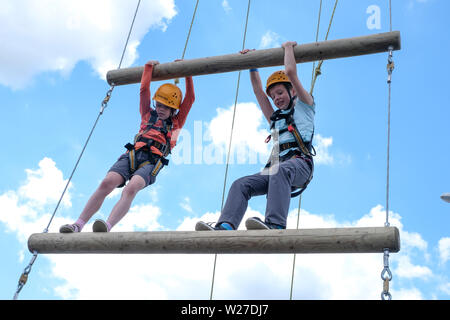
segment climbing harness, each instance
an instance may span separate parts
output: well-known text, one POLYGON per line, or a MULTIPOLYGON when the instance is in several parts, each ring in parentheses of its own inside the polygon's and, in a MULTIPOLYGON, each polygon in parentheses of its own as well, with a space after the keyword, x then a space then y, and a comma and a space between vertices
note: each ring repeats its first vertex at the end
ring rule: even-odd
POLYGON ((171 153, 171 147, 170 145, 172 129, 172 122, 170 119, 166 120, 159 120, 163 123, 161 127, 155 125, 158 120, 158 116, 155 110, 151 110, 151 115, 149 121, 146 125, 146 129, 142 133, 138 133, 135 137, 133 144, 127 143, 125 146, 129 153, 130 171, 133 173, 140 168, 148 164, 154 164, 155 166, 151 173, 155 177, 164 166, 168 165, 169 161, 166 157, 171 153), (164 144, 151 138, 144 137, 151 130, 155 130, 161 132, 164 136, 166 143, 164 144), (138 165, 136 162, 136 152, 140 152, 148 152, 151 159, 138 165), (137 149, 136 150, 136 145, 138 142, 142 142, 146 144, 137 149), (160 155, 152 152, 152 148, 156 149, 162 154, 160 155))
POLYGON ((278 160, 280 163, 293 158, 300 158, 304 159, 311 169, 310 173, 305 183, 301 186, 292 186, 291 194, 291 198, 299 196, 307 187, 312 180, 313 176, 314 166, 313 158, 316 154, 315 150, 312 144, 313 133, 310 141, 306 143, 304 142, 298 129, 295 123, 293 115, 294 115, 295 109, 292 102, 296 98, 295 96, 291 98, 290 108, 288 113, 283 113, 281 109, 276 110, 272 115, 270 119, 271 121, 270 131, 273 133, 266 138, 266 143, 270 141, 273 134, 274 138, 274 146, 272 149, 271 156, 265 168, 269 168, 272 164, 272 159, 278 160), (278 144, 278 137, 285 132, 290 132, 293 136, 296 142, 290 142, 278 144), (275 122, 281 120, 285 120, 286 124, 286 128, 283 128, 275 132, 275 122), (276 152, 280 153, 286 150, 290 150, 285 155, 277 157, 276 152), (278 146, 278 149, 275 146, 278 146))
MULTIPOLYGON (((277 135, 273 136, 279 136, 286 132, 290 132, 293 136, 295 140, 295 143, 286 143, 280 145, 280 152, 288 149, 292 146, 295 148, 299 148, 299 150, 304 156, 308 157, 312 157, 316 155, 315 149, 312 144, 312 140, 314 133, 312 134, 311 141, 305 143, 302 138, 300 133, 295 123, 293 115, 295 111, 295 107, 291 106, 288 113, 283 113, 281 109, 279 109, 273 113, 270 119, 271 121, 271 125, 270 129, 272 133, 275 129, 275 125, 276 121, 285 120, 286 124, 286 128, 283 128, 279 130, 277 135)), ((265 139, 267 143, 270 139, 271 135, 265 139)), ((295 99, 295 96, 292 98, 295 99)))
MULTIPOLYGON (((113 84, 107 92, 106 95, 101 104, 101 108, 97 117, 79 156, 69 178, 61 195, 56 206, 48 223, 46 227, 43 231, 43 233, 48 233, 49 228, 57 211, 62 200, 76 170, 87 146, 100 118, 107 106, 114 88, 115 87, 113 84)), ((13 299, 17 300, 20 292, 26 283, 28 279, 28 275, 31 271, 33 265, 37 258, 38 254, 35 250, 31 259, 29 263, 23 272, 19 279, 17 289, 14 295, 13 299)), ((120 69, 128 44, 129 40, 139 8, 141 0, 138 0, 134 15, 130 26, 126 41, 124 46, 119 64, 117 69, 120 69)))
POLYGON ((315 150, 312 145, 312 140, 314 132, 309 143, 304 143, 300 133, 296 125, 293 117, 295 110, 294 102, 297 97, 291 95, 291 91, 292 85, 290 80, 284 71, 280 70, 273 73, 268 77, 266 84, 266 93, 269 95, 271 87, 277 84, 283 84, 289 96, 289 103, 287 109, 289 112, 285 113, 280 109, 275 111, 270 118, 271 122, 271 135, 268 136, 265 141, 267 144, 271 139, 272 135, 277 138, 273 139, 278 140, 278 137, 285 132, 290 132, 293 136, 296 142, 291 142, 280 144, 275 140, 272 150, 270 158, 266 166, 268 169, 272 164, 272 159, 282 162, 295 157, 303 158, 308 164, 311 170, 306 182, 301 186, 293 186, 291 196, 292 198, 300 195, 306 188, 313 178, 313 172, 314 168, 313 161, 313 156, 316 155, 315 150), (276 121, 284 120, 286 124, 286 127, 281 129, 278 132, 274 132, 276 121), (281 157, 277 157, 276 152, 280 153, 286 150, 290 151, 281 157))

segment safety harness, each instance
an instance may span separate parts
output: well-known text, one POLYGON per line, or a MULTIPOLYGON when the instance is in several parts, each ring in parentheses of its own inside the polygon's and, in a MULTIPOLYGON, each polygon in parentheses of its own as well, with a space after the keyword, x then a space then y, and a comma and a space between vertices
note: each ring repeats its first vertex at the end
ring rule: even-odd
POLYGON ((135 136, 133 144, 127 143, 125 146, 129 153, 130 170, 133 173, 140 168, 148 164, 153 164, 154 168, 151 173, 155 177, 163 167, 169 163, 169 160, 165 158, 171 153, 170 137, 167 136, 172 130, 172 122, 170 118, 167 120, 162 120, 163 124, 161 127, 155 126, 158 119, 158 116, 155 110, 152 110, 149 121, 146 125, 146 129, 141 133, 139 133, 135 136), (147 145, 139 148, 146 151, 150 154, 150 160, 144 161, 138 166, 136 166, 136 151, 135 146, 137 142, 143 142, 147 145), (144 137, 145 134, 152 129, 159 131, 164 135, 166 143, 165 145, 153 139, 144 137), (162 156, 155 154, 151 152, 151 147, 154 147, 161 152, 162 156))
MULTIPOLYGON (((271 125, 270 129, 272 133, 275 128, 275 122, 284 119, 286 123, 287 127, 278 131, 278 136, 288 131, 293 135, 295 142, 288 142, 279 145, 279 153, 289 149, 291 150, 284 155, 278 158, 281 163, 282 162, 297 157, 303 158, 307 162, 311 169, 310 175, 304 185, 300 186, 293 186, 291 196, 292 198, 301 194, 307 187, 313 177, 314 166, 313 157, 317 154, 312 144, 312 139, 314 134, 314 130, 310 142, 305 143, 302 138, 300 133, 296 125, 293 117, 295 110, 293 103, 295 96, 290 98, 289 109, 289 113, 282 113, 281 109, 276 110, 272 115, 270 119, 271 121, 271 125)), ((272 135, 269 135, 266 139, 266 144, 271 140, 272 135)), ((271 167, 271 160, 266 164, 266 168, 271 167)), ((275 152, 273 148, 272 153, 275 152)))

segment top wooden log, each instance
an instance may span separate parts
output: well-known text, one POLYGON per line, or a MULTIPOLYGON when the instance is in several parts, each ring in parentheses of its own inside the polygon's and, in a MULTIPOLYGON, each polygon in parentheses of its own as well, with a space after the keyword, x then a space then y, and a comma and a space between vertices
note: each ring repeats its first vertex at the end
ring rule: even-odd
MULTIPOLYGON (((273 49, 256 50, 243 54, 237 53, 225 55, 179 61, 166 63, 155 66, 153 73, 152 81, 156 81, 193 76, 229 72, 246 69, 279 66, 284 64, 284 48, 271 48, 273 49)), ((297 63, 300 63, 356 56, 384 52, 388 51, 389 46, 392 46, 394 50, 400 50, 401 46, 401 39, 399 30, 385 33, 335 40, 331 40, 298 45, 294 48, 294 52, 297 63)), ((133 67, 121 69, 112 70, 107 73, 107 80, 110 85, 123 85, 136 83, 140 83, 144 67, 133 67)))

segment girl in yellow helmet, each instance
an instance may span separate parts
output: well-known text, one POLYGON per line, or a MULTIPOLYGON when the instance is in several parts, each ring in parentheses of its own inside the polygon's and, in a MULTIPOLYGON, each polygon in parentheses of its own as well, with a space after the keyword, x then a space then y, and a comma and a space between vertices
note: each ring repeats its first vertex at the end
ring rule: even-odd
POLYGON ((93 232, 107 232, 125 216, 138 192, 149 185, 155 182, 156 176, 163 165, 169 163, 165 158, 176 144, 177 140, 177 134, 184 125, 188 114, 195 99, 192 77, 186 77, 186 95, 183 101, 181 90, 175 85, 168 83, 161 85, 157 90, 153 98, 156 108, 151 107, 150 85, 154 66, 160 63, 157 61, 148 61, 145 66, 141 80, 140 95, 140 107, 141 121, 139 133, 135 137, 134 144, 127 144, 128 151, 119 157, 118 161, 113 165, 97 189, 88 201, 76 223, 64 225, 60 228, 60 232, 65 233, 80 232, 85 224, 100 208, 106 196, 118 187, 123 187, 128 180, 130 181, 123 190, 121 197, 112 210, 107 221, 96 220, 93 225, 93 232))
MULTIPOLYGON (((277 170, 264 170, 258 173, 238 179, 232 185, 220 217, 215 226, 202 222, 197 223, 196 230, 228 230, 237 229, 246 211, 249 199, 254 196, 267 195, 267 203, 264 222, 257 218, 251 218, 246 221, 246 229, 286 229, 286 222, 291 196, 291 191, 299 187, 305 188, 312 177, 313 163, 311 151, 314 126, 315 105, 313 98, 303 87, 297 75, 297 68, 294 55, 294 48, 298 43, 289 41, 283 44, 285 70, 274 72, 267 80, 266 87, 264 91, 257 68, 250 70, 250 77, 253 89, 257 100, 265 117, 269 123, 279 145, 279 152, 276 156, 278 164, 271 163, 271 169, 277 170), (275 112, 270 99, 277 109, 275 112)), ((243 50, 242 55, 250 50, 243 50)))

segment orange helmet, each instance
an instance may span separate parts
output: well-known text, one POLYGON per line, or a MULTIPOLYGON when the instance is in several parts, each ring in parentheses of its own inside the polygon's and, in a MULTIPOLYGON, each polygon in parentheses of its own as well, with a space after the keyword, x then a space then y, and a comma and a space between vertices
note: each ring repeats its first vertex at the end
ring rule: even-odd
POLYGON ((180 106, 182 99, 182 93, 180 89, 175 85, 170 83, 167 83, 160 86, 155 93, 154 97, 153 98, 154 100, 163 104, 171 108, 178 110, 180 106))
POLYGON ((269 90, 271 86, 280 83, 286 83, 290 85, 292 85, 290 80, 286 74, 284 70, 274 72, 272 75, 271 74, 267 80, 266 87, 266 92, 269 96, 269 90))

